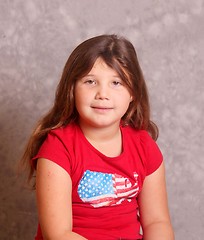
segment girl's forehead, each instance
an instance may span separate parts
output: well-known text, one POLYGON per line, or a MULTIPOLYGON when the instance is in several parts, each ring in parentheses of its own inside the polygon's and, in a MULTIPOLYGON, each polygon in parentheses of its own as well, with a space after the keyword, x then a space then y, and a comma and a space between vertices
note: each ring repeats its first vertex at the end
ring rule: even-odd
POLYGON ((106 63, 100 56, 99 58, 97 58, 92 68, 92 69, 96 69, 98 67, 103 67, 105 69, 110 68, 106 63))
POLYGON ((107 63, 100 57, 98 58, 97 58, 94 64, 93 65, 93 66, 88 74, 92 73, 105 72, 109 72, 113 74, 118 76, 118 75, 117 71, 113 68, 107 65, 107 63))
POLYGON ((126 69, 122 66, 121 65, 116 59, 114 59, 111 61, 116 63, 112 65, 114 66, 113 67, 109 66, 105 61, 103 58, 99 57, 100 58, 97 58, 91 70, 90 71, 90 72, 94 72, 95 70, 97 71, 99 69, 103 71, 107 71, 112 72, 112 74, 119 77, 119 76, 125 79, 129 79, 130 81, 130 76, 127 69, 126 69))

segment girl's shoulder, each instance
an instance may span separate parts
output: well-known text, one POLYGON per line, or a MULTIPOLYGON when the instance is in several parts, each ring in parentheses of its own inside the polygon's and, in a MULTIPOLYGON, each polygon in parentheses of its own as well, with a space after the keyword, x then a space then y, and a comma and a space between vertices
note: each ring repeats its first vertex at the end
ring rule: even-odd
POLYGON ((74 124, 69 124, 65 126, 59 127, 60 128, 53 129, 49 132, 47 138, 46 138, 48 143, 59 143, 63 145, 67 148, 72 148, 76 142, 76 139, 79 139, 80 131, 78 125, 73 123, 74 124))
POLYGON ((146 175, 148 175, 152 173, 159 167, 163 160, 163 156, 161 151, 159 147, 156 142, 146 130, 137 130, 130 127, 126 127, 122 129, 126 142, 126 146, 128 146, 129 150, 129 151, 133 151, 134 147, 138 150, 137 151, 141 157, 141 160, 146 169, 146 175))
POLYGON ((50 135, 54 135, 60 138, 68 137, 72 137, 78 132, 78 128, 76 124, 72 123, 74 124, 69 124, 65 126, 60 127, 55 129, 52 129, 49 133, 50 135))
POLYGON ((138 130, 128 126, 122 129, 122 131, 124 138, 127 143, 127 144, 131 145, 133 144, 139 148, 144 150, 146 152, 153 152, 160 152, 159 146, 158 146, 156 142, 151 136, 149 132, 145 130, 138 130))

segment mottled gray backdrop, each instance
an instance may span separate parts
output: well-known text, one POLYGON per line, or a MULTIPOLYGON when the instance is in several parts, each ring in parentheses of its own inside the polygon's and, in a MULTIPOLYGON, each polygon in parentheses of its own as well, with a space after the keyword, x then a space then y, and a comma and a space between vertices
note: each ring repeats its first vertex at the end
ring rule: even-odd
POLYGON ((204 100, 204 0, 77 0, 0 0, 0 7, 0 164, 0 240, 28 240, 33 239, 37 223, 37 218, 34 193, 28 190, 22 185, 22 181, 16 177, 16 165, 28 137, 37 119, 51 106, 56 86, 65 62, 72 49, 82 41, 95 35, 106 33, 115 33, 124 35, 132 41, 137 50, 139 57, 149 89, 152 106, 152 119, 157 122, 160 129, 160 136, 158 143, 164 155, 166 164, 169 205, 173 224, 177 240, 203 240, 204 232, 204 211, 203 207, 204 195, 204 100))

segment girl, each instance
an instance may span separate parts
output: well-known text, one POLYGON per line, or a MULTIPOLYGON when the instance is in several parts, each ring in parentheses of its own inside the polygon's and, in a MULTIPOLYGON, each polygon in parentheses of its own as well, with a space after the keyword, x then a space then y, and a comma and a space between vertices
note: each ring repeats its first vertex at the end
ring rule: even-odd
POLYGON ((174 240, 168 209, 165 182, 165 171, 161 153, 155 142, 158 136, 158 130, 156 126, 150 119, 150 109, 146 85, 137 58, 135 50, 132 44, 124 38, 120 38, 115 35, 102 35, 87 40, 79 45, 71 54, 66 64, 56 92, 55 102, 48 114, 40 120, 30 139, 23 157, 23 161, 28 163, 30 170, 29 179, 30 181, 36 170, 36 182, 35 182, 39 220, 39 225, 36 239, 53 240, 83 239, 96 240, 136 239, 153 240, 174 240))

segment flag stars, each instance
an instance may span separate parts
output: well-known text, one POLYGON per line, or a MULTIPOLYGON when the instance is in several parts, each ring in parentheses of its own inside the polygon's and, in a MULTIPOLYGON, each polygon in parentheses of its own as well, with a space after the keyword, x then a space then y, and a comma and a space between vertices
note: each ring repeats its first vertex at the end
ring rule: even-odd
POLYGON ((113 189, 112 184, 113 186, 112 179, 112 174, 109 174, 97 172, 92 172, 88 170, 87 170, 84 175, 78 187, 78 191, 79 195, 81 198, 85 197, 89 198, 100 195, 107 194, 114 194, 113 189))

